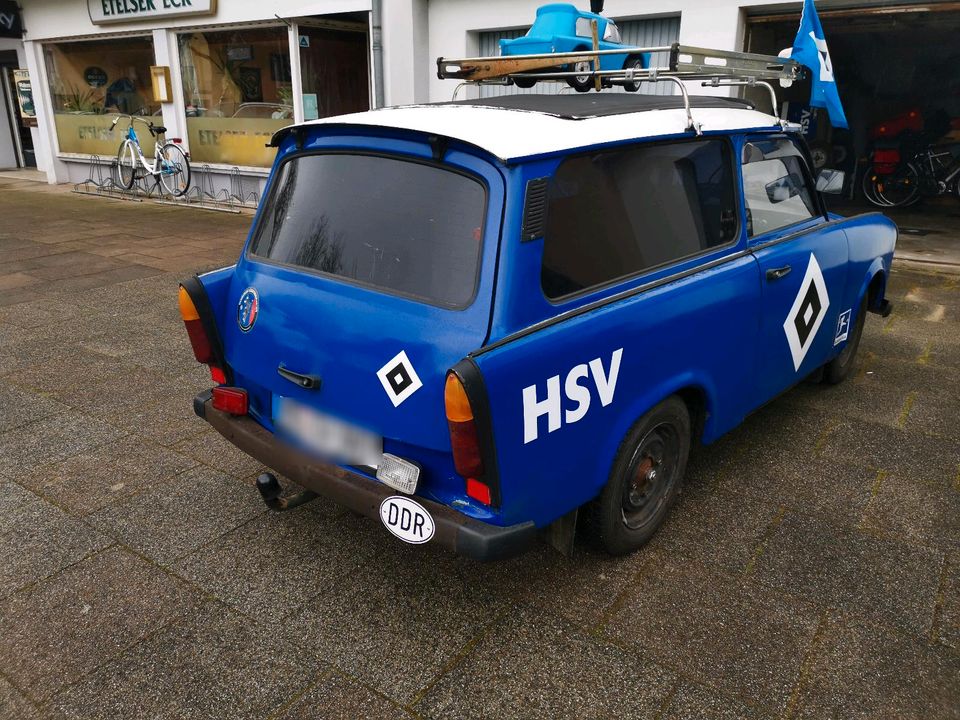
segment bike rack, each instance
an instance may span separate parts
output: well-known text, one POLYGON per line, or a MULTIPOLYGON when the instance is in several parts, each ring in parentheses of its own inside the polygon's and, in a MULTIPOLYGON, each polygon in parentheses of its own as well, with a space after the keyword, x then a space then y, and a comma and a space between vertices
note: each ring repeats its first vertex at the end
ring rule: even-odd
POLYGON ((240 213, 242 209, 255 209, 259 204, 259 193, 255 191, 245 192, 239 167, 234 166, 230 172, 230 189, 223 188, 218 191, 214 190, 212 169, 207 163, 192 170, 196 181, 182 197, 168 197, 164 195, 157 179, 147 175, 138 175, 132 187, 128 189, 121 186, 115 179, 116 161, 112 159, 108 161, 98 155, 90 155, 87 178, 73 185, 74 193, 134 202, 149 200, 158 204, 234 213, 240 213))

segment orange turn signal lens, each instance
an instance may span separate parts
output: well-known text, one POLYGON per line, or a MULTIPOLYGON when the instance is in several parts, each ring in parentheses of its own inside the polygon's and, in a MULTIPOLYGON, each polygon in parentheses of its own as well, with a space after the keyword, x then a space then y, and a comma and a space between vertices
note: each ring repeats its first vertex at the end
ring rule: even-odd
POLYGON ((449 422, 459 423, 472 421, 474 417, 465 389, 457 376, 452 372, 447 375, 444 394, 446 416, 449 422))
POLYGON ((184 322, 199 320, 199 314, 191 297, 185 288, 182 285, 179 289, 178 300, 180 313, 184 322))

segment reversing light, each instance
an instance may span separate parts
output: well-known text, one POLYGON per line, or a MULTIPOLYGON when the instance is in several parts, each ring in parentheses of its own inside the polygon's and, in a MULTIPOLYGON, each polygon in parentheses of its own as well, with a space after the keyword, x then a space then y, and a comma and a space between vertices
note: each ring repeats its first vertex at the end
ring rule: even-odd
POLYGON ((416 489, 421 469, 415 464, 391 454, 384 453, 377 469, 376 477, 382 482, 399 491, 408 494, 413 494, 416 489))
POLYGON ((212 389, 212 405, 214 409, 233 415, 246 415, 248 412, 248 396, 246 390, 240 388, 228 387, 217 387, 212 389))

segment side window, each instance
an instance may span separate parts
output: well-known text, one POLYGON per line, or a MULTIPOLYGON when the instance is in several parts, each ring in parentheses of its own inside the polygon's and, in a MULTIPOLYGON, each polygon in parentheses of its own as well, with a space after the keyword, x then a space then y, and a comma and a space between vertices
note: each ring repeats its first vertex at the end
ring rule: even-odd
POLYGON ((590 18, 578 17, 576 21, 575 32, 578 37, 592 38, 592 30, 590 18))
POLYGON ((572 157, 563 161, 547 185, 547 213, 541 274, 542 289, 548 298, 558 298, 723 245, 737 238, 737 217, 730 145, 724 140, 701 140, 679 143, 643 145, 627 149, 572 157))
POLYGON ((819 212, 809 185, 804 160, 796 146, 789 139, 775 139, 750 142, 744 145, 742 170, 747 220, 748 236, 760 235, 818 216, 819 212))
POLYGON ((610 42, 621 43, 621 37, 618 29, 614 22, 608 21, 605 28, 603 36, 603 40, 610 42))

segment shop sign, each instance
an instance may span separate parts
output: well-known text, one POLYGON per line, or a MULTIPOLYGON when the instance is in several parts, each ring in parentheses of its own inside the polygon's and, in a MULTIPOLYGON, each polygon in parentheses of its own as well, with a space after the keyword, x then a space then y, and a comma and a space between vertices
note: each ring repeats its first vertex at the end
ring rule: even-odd
POLYGON ((92 22, 98 24, 138 21, 193 15, 207 15, 216 13, 216 0, 87 0, 89 14, 92 22))
POLYGON ((22 21, 18 5, 15 0, 0 0, 0 37, 9 38, 21 38, 23 34, 23 30, 22 21))
POLYGON ((37 126, 36 110, 33 99, 32 88, 28 70, 24 69, 13 69, 13 75, 17 98, 22 122, 26 126, 37 126))

